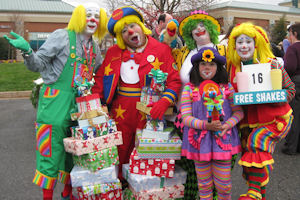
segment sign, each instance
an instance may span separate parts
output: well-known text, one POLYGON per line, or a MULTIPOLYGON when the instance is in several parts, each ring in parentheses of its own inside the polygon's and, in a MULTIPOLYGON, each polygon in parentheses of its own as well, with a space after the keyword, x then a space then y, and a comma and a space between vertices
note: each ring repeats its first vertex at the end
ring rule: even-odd
POLYGON ((272 86, 271 77, 270 73, 271 69, 270 63, 262 63, 264 64, 259 64, 243 65, 242 68, 242 72, 246 72, 248 74, 249 82, 249 91, 263 91, 272 90, 272 86))
POLYGON ((257 104, 272 103, 285 102, 287 101, 286 94, 286 90, 270 90, 268 91, 264 91, 248 92, 234 93, 234 104, 237 105, 242 105, 257 104))

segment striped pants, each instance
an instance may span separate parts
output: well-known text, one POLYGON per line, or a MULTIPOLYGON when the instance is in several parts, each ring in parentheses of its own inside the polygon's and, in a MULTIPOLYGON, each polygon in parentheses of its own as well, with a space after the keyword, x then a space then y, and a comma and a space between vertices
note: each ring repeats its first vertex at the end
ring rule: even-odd
POLYGON ((231 160, 213 160, 209 161, 195 161, 195 167, 197 175, 198 183, 199 195, 201 200, 212 200, 213 198, 213 191, 214 185, 217 191, 218 199, 219 200, 231 200, 231 190, 232 186, 231 181, 231 160))

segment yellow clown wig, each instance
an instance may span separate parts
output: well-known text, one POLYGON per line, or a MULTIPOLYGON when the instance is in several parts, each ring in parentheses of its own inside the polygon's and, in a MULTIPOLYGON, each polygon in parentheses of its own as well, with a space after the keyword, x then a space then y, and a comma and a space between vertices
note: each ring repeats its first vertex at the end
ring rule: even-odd
POLYGON ((124 49, 126 48, 124 41, 122 37, 122 31, 124 28, 124 26, 129 24, 134 23, 138 24, 146 35, 149 35, 153 32, 147 28, 145 26, 141 21, 140 18, 135 15, 130 15, 126 16, 117 21, 117 22, 114 27, 114 33, 116 34, 117 46, 118 44, 119 48, 124 49))
MULTIPOLYGON (((86 10, 84 6, 82 5, 80 5, 74 9, 70 20, 67 28, 69 30, 74 31, 77 33, 81 33, 85 30, 86 26, 86 10)), ((93 36, 99 40, 99 42, 103 39, 107 32, 107 24, 108 18, 106 13, 104 9, 102 8, 100 8, 99 19, 99 24, 97 29, 93 36)))
POLYGON ((240 66, 241 68, 241 59, 236 50, 236 38, 241 35, 244 34, 254 39, 255 44, 255 48, 253 56, 253 63, 258 63, 258 61, 261 63, 266 63, 270 61, 269 57, 270 58, 274 58, 275 57, 272 52, 270 43, 266 33, 260 26, 253 25, 252 23, 243 23, 233 28, 228 40, 227 57, 227 67, 229 67, 229 69, 232 64, 236 67, 236 72, 241 71, 240 66))

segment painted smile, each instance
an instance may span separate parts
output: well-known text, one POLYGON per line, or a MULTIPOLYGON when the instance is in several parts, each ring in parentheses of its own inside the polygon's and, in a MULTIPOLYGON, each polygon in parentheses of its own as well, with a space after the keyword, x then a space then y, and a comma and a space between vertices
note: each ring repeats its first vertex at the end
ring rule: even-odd
POLYGON ((196 33, 195 35, 198 37, 199 37, 205 34, 206 33, 205 29, 204 31, 196 33))

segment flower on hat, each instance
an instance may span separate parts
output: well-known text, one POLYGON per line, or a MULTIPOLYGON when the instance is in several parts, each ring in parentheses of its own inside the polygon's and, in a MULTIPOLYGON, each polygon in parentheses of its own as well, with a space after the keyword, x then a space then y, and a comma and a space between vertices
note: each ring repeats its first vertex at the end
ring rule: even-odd
POLYGON ((202 60, 206 62, 212 62, 212 61, 215 57, 213 52, 209 49, 208 49, 204 51, 202 55, 202 60))

